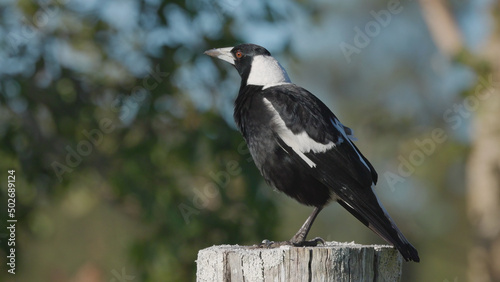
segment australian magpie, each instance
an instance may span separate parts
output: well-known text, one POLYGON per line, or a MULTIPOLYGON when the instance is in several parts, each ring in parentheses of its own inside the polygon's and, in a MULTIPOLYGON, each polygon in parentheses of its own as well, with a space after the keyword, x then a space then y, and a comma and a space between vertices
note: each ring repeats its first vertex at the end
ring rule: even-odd
POLYGON ((263 47, 252 44, 242 44, 234 47, 207 50, 205 54, 228 62, 234 66, 241 77, 241 86, 235 102, 234 119, 246 142, 254 161, 267 183, 303 204, 315 207, 313 211, 304 224, 289 242, 295 246, 314 245, 323 239, 306 241, 306 237, 314 220, 323 207, 331 201, 336 201, 365 225, 385 240, 397 248, 406 261, 419 261, 418 252, 407 240, 385 210, 374 193, 373 188, 377 181, 377 172, 354 144, 353 131, 342 124, 326 105, 315 96, 303 88, 292 83, 287 73, 275 58, 263 47))

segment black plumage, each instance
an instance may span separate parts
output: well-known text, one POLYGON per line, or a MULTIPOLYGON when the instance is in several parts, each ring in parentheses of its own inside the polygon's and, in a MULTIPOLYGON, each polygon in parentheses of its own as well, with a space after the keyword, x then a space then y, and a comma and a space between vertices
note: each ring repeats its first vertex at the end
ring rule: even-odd
POLYGON ((322 208, 331 201, 337 201, 360 221, 399 250, 406 260, 419 261, 417 250, 406 239, 380 204, 372 189, 377 181, 377 173, 371 164, 361 153, 352 141, 352 130, 344 126, 323 102, 306 90, 290 82, 286 72, 264 47, 252 44, 243 44, 234 47, 208 50, 205 53, 233 64, 242 78, 241 85, 235 104, 234 118, 247 144, 256 165, 267 182, 272 186, 303 204, 315 207, 314 211, 290 242, 295 245, 314 244, 318 241, 305 241, 306 237, 315 218, 322 208))

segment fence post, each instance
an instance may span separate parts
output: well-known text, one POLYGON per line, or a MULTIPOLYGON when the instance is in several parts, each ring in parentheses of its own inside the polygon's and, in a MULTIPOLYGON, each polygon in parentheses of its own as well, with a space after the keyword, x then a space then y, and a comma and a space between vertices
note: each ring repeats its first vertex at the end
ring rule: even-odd
POLYGON ((350 243, 327 242, 325 246, 305 247, 282 246, 278 248, 257 248, 249 246, 227 245, 214 246, 199 251, 197 261, 197 282, 212 281, 399 281, 401 277, 402 264, 403 258, 392 246, 382 245, 362 245, 350 243))

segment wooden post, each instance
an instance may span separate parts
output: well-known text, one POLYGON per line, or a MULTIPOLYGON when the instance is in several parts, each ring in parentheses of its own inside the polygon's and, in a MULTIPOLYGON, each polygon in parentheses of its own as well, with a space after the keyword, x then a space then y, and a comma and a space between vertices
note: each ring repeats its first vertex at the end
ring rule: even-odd
POLYGON ((382 245, 372 245, 368 246, 350 243, 327 242, 325 246, 309 247, 282 246, 278 248, 257 248, 249 246, 228 245, 214 246, 199 251, 197 261, 197 282, 212 281, 400 281, 403 257, 392 246, 382 245))

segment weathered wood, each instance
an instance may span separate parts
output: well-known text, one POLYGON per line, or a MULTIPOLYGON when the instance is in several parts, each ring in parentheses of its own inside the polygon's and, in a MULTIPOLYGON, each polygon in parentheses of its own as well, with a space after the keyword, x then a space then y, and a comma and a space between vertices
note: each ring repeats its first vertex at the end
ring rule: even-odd
POLYGON ((384 245, 372 245, 368 246, 350 243, 327 242, 325 246, 309 247, 302 247, 282 246, 278 248, 267 249, 263 248, 255 248, 247 246, 229 245, 214 246, 199 251, 197 261, 197 282, 210 281, 399 281, 401 276, 402 262, 402 257, 393 247, 384 245))

